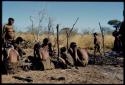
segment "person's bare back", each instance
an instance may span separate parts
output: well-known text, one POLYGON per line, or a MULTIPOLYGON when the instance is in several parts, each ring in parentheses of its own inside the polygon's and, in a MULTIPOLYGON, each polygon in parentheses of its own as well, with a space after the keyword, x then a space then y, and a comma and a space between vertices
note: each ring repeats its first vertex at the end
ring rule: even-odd
MULTIPOLYGON (((86 48, 79 48, 78 51, 79 49, 82 59, 84 65, 87 65, 89 60, 89 56, 86 48)), ((80 57, 80 56, 79 55, 79 57, 80 57)))
POLYGON ((99 44, 100 46, 101 42, 101 38, 99 36, 95 36, 94 41, 95 39, 94 44, 99 44))
POLYGON ((45 60, 49 57, 48 46, 45 46, 39 49, 40 55, 41 60, 45 60))
POLYGON ((11 48, 10 48, 8 52, 8 59, 7 57, 8 61, 8 62, 12 63, 16 63, 19 62, 19 55, 17 51, 15 49, 11 48))

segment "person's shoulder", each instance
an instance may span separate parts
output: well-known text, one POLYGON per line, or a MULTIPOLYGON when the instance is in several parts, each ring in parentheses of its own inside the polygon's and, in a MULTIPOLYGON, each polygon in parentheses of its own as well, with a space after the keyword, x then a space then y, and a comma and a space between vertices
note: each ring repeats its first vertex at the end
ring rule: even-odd
POLYGON ((124 21, 122 21, 121 25, 122 27, 125 23, 124 21))
POLYGON ((102 37, 98 35, 98 36, 95 37, 98 39, 100 39, 102 37))
POLYGON ((5 23, 3 27, 7 27, 7 23, 6 25, 5 23))

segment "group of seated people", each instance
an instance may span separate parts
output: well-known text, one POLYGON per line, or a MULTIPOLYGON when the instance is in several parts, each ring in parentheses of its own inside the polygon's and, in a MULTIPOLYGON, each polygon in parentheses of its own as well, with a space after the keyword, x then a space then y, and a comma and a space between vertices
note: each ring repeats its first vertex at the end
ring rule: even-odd
MULTIPOLYGON (((41 70, 40 69, 44 70, 47 69, 52 69, 57 67, 58 68, 70 68, 80 66, 84 66, 88 64, 88 54, 86 49, 78 48, 75 42, 71 42, 69 49, 67 51, 66 47, 64 47, 60 48, 59 53, 60 56, 58 56, 58 52, 56 50, 52 50, 52 45, 48 38, 44 38, 46 39, 43 39, 43 43, 42 44, 38 42, 34 45, 34 55, 32 59, 32 61, 30 60, 32 64, 33 66, 33 68, 41 70), (49 66, 51 67, 46 67, 49 66)), ((22 56, 26 54, 22 48, 21 47, 19 42, 23 42, 23 39, 20 37, 19 37, 15 40, 9 40, 7 39, 9 42, 4 43, 2 49, 3 47, 3 60, 2 58, 3 64, 4 65, 6 72, 12 74, 10 73, 15 73, 20 69, 15 69, 18 68, 20 64, 20 60, 22 56)))
POLYGON ((12 73, 12 72, 13 68, 16 69, 19 64, 20 58, 25 54, 26 54, 21 47, 21 43, 24 41, 21 37, 17 37, 15 40, 15 32, 13 28, 14 19, 13 18, 9 18, 8 21, 8 23, 3 26, 2 35, 2 67, 3 65, 2 70, 2 72, 5 73, 12 73), (8 71, 10 70, 6 70, 8 69, 12 69, 12 70, 8 71))
MULTIPOLYGON (((52 49, 52 44, 48 38, 44 38, 46 39, 43 39, 43 43, 41 43, 37 42, 34 46, 34 57, 31 59, 30 57, 30 61, 32 61, 33 68, 35 68, 39 67, 39 69, 52 69, 57 67, 68 68, 79 66, 84 66, 88 64, 88 54, 87 49, 78 48, 75 42, 71 42, 69 49, 65 49, 67 48, 65 47, 60 48, 59 52, 52 49), (59 53, 59 55, 57 54, 59 53)), ((13 22, 14 24, 14 20, 13 18, 9 18, 8 20, 8 24, 5 25, 3 29, 2 38, 2 62, 3 68, 2 66, 3 71, 10 74, 10 73, 14 73, 18 71, 19 70, 18 68, 20 65, 20 61, 22 57, 22 56, 26 54, 22 48, 21 45, 22 42, 25 41, 25 40, 20 37, 17 37, 15 40, 15 32, 12 26, 13 22)))
POLYGON ((35 60, 44 61, 48 59, 52 60, 50 61, 54 63, 55 67, 58 67, 58 65, 63 68, 70 68, 76 66, 74 67, 79 66, 84 66, 88 64, 88 54, 87 49, 78 48, 75 42, 71 42, 69 49, 66 49, 66 47, 61 47, 59 51, 59 55, 58 56, 58 52, 54 50, 52 50, 52 45, 48 38, 46 38, 44 39, 42 44, 38 43, 35 44, 34 49, 34 57, 37 59, 35 60))

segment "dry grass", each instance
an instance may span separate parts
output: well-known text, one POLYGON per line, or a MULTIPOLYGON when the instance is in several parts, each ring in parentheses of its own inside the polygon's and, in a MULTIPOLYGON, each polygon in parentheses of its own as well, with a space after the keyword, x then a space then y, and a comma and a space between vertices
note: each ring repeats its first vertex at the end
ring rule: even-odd
POLYGON ((6 75, 2 75, 2 83, 21 83, 34 84, 36 83, 41 84, 39 83, 44 84, 50 84, 48 83, 57 84, 123 84, 123 69, 122 67, 106 66, 89 65, 85 67, 79 67, 79 69, 57 69, 41 71, 33 71, 23 72, 23 71, 19 73, 13 75, 13 74, 8 76, 6 75), (29 78, 33 81, 31 82, 29 82, 25 80, 26 77, 31 77, 29 78), (115 74, 117 70, 118 70, 117 74, 115 76, 114 78, 114 72, 115 74), (61 77, 65 79, 59 80, 59 79, 61 77), (19 78, 24 78, 22 79, 17 79, 19 78), (15 78, 16 77, 18 78, 15 78))
MULTIPOLYGON (((75 36, 71 36, 69 40, 69 44, 71 42, 76 42, 79 47, 93 49, 93 45, 94 47, 93 42, 93 36, 91 35, 73 35, 75 36)), ((106 50, 107 49, 111 49, 113 47, 114 37, 111 35, 105 35, 104 39, 105 43, 104 41, 105 45, 106 50)), ((18 38, 18 36, 20 36, 26 40, 32 42, 34 41, 34 36, 30 33, 20 33, 22 34, 18 33, 16 34, 18 38)), ((59 34, 60 46, 60 47, 65 46, 66 46, 66 35, 62 34, 60 36, 59 34)), ((56 40, 56 35, 51 35, 50 38, 51 41, 53 45, 54 45, 54 44, 56 40)), ((46 37, 48 36, 44 34, 39 36, 39 41, 43 42, 41 41, 46 37)))

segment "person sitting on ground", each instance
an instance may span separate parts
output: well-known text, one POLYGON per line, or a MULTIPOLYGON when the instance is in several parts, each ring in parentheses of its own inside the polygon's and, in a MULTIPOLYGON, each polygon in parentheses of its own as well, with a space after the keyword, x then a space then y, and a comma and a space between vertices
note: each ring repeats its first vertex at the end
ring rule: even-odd
POLYGON ((41 51, 40 56, 42 60, 46 60, 49 56, 49 50, 48 46, 49 42, 48 38, 44 38, 43 41, 42 48, 38 49, 41 50, 40 53, 41 51))
POLYGON ((61 49, 60 47, 60 56, 62 60, 66 67, 66 68, 70 68, 74 66, 73 57, 72 59, 71 55, 67 52, 66 47, 62 47, 61 49))
POLYGON ((81 59, 79 58, 78 53, 78 48, 75 42, 71 42, 70 47, 68 50, 68 51, 72 57, 74 61, 74 65, 77 66, 83 66, 83 63, 81 59))
POLYGON ((49 45, 48 47, 49 41, 49 39, 48 38, 44 38, 43 41, 43 43, 42 44, 38 43, 35 44, 34 49, 35 53, 34 51, 34 57, 37 53, 37 57, 36 61, 39 66, 39 68, 37 69, 43 69, 41 70, 49 69, 53 69, 54 67, 51 68, 51 65, 53 65, 50 59, 49 50, 49 45), (44 68, 42 68, 42 67, 43 67, 44 68))
POLYGON ((17 37, 14 44, 15 49, 17 50, 21 58, 23 55, 27 55, 26 54, 22 48, 22 46, 21 46, 23 42, 24 41, 26 41, 21 37, 17 37))

